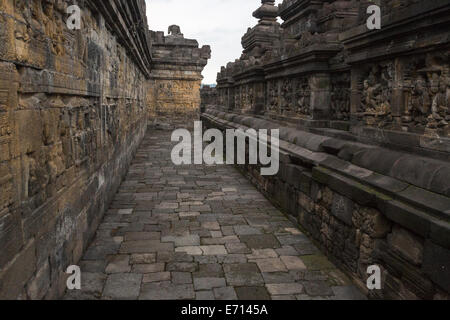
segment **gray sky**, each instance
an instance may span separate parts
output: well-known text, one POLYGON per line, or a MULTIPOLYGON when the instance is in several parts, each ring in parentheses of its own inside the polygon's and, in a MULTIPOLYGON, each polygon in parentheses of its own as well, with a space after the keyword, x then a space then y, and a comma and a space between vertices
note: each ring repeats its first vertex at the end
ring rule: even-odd
MULTIPOLYGON (((168 25, 176 24, 180 26, 182 32, 186 38, 197 39, 200 45, 210 45, 212 50, 212 57, 203 73, 204 78, 203 83, 211 84, 216 82, 216 76, 219 71, 221 66, 240 57, 242 51, 241 38, 246 32, 248 27, 252 27, 257 24, 257 19, 252 17, 252 12, 258 8, 261 4, 261 0, 146 0, 147 4, 147 13, 150 29, 157 31, 163 31, 167 34, 168 25)), ((277 0, 276 3, 280 3, 282 0, 277 0)))

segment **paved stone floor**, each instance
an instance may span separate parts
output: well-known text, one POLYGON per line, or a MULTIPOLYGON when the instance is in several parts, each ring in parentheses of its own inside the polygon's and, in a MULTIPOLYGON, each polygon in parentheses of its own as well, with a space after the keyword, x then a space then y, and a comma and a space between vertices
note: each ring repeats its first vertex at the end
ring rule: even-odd
POLYGON ((142 144, 126 178, 98 229, 97 235, 80 263, 82 274, 82 290, 67 292, 65 299, 197 299, 201 300, 222 299, 228 300, 307 299, 359 299, 364 298, 343 274, 335 268, 293 224, 267 200, 232 166, 176 166, 172 164, 170 156, 171 149, 170 132, 149 130, 142 144))

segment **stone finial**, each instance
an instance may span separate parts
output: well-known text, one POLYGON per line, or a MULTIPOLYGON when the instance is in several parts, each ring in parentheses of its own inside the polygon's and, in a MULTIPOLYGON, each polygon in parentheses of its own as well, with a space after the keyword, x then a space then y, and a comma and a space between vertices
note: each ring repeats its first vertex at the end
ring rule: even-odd
POLYGON ((168 34, 171 36, 178 37, 182 37, 184 36, 181 32, 180 26, 176 25, 170 25, 168 29, 168 34))
POLYGON ((253 13, 253 17, 260 19, 260 23, 270 23, 268 24, 275 22, 278 16, 278 7, 275 6, 275 1, 273 0, 263 0, 261 1, 262 5, 253 13))

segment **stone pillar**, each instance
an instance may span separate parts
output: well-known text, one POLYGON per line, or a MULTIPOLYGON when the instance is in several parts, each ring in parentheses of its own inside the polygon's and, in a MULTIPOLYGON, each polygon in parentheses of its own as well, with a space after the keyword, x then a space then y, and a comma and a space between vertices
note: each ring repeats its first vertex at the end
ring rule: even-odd
POLYGON ((325 120, 329 118, 330 113, 331 81, 330 74, 324 73, 319 73, 310 76, 309 81, 311 92, 311 104, 310 104, 312 119, 315 120, 325 120))
POLYGON ((265 87, 264 82, 259 82, 255 84, 255 91, 254 110, 254 114, 258 115, 263 113, 265 108, 265 87))
POLYGON ((362 72, 363 71, 358 68, 353 68, 351 72, 351 99, 350 114, 350 118, 353 122, 357 120, 360 107, 361 103, 361 94, 360 89, 362 85, 362 72))

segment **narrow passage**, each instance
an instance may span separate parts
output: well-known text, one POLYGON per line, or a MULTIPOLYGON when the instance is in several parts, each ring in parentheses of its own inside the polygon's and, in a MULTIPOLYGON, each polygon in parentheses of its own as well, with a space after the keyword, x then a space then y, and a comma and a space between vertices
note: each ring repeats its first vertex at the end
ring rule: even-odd
POLYGON ((209 300, 214 299, 239 300, 298 299, 363 299, 364 297, 336 267, 326 259, 310 241, 245 178, 233 166, 176 166, 172 164, 170 156, 172 145, 169 131, 149 130, 134 160, 127 176, 98 229, 96 236, 80 263, 82 274, 82 290, 67 292, 65 299, 192 299, 209 300))

